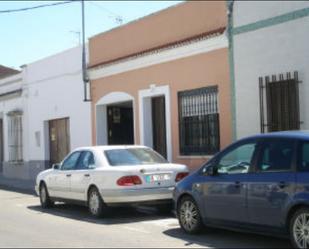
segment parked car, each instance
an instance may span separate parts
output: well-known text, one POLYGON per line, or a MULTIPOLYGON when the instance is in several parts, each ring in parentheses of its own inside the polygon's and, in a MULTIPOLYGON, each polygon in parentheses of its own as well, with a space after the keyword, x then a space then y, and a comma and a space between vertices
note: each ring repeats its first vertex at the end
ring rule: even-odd
POLYGON ((294 247, 301 248, 309 248, 309 132, 305 131, 280 132, 258 135, 242 139, 236 142, 217 154, 198 170, 177 184, 174 193, 174 198, 176 205, 176 211, 180 225, 184 231, 191 234, 200 231, 202 226, 224 228, 282 236, 289 236, 294 247))
POLYGON ((165 211, 171 211, 173 202, 172 195, 175 183, 188 175, 188 168, 184 165, 172 164, 150 148, 143 146, 97 146, 76 149, 71 153, 59 164, 53 165, 53 168, 42 172, 37 176, 35 189, 40 198, 41 206, 44 208, 52 207, 55 201, 67 202, 87 205, 91 214, 95 216, 100 216, 104 214, 108 207, 113 206, 142 203, 143 204, 154 205, 165 211))

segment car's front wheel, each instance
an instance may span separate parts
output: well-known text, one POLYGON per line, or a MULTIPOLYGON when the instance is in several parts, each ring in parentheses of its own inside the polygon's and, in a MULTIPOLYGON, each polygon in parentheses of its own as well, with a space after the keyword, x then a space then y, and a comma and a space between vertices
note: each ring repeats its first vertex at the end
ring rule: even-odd
POLYGON ((88 199, 88 205, 89 211, 93 216, 97 217, 101 217, 106 211, 106 207, 97 188, 93 187, 92 187, 89 192, 88 199))
POLYGON ((186 232, 190 234, 194 234, 200 232, 203 226, 202 221, 198 207, 196 203, 192 197, 186 196, 181 199, 179 204, 177 208, 177 213, 180 225, 182 229, 186 232))
POLYGON ((54 204, 52 200, 50 199, 47 187, 46 187, 45 183, 42 183, 40 186, 40 192, 39 190, 40 196, 40 201, 42 208, 49 208, 53 206, 54 204))
POLYGON ((295 213, 292 217, 291 221, 290 222, 290 238, 292 243, 295 248, 309 248, 309 208, 302 208, 295 212, 295 213))

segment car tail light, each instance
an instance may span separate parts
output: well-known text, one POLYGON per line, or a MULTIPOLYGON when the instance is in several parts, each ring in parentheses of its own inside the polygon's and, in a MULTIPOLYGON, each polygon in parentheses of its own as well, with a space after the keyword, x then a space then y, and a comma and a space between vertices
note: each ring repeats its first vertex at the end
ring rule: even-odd
POLYGON ((142 182, 139 176, 134 175, 132 176, 127 176, 121 177, 121 178, 117 180, 117 184, 120 186, 129 186, 138 185, 142 184, 142 182))
POLYGON ((181 180, 190 174, 187 172, 181 172, 177 174, 175 181, 177 182, 181 180))

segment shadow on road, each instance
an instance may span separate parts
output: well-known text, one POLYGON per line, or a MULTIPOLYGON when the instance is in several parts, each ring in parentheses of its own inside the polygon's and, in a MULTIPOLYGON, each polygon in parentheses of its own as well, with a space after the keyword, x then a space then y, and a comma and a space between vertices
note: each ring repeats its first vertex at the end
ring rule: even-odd
POLYGON ((185 246, 195 245, 199 245, 204 247, 219 248, 293 248, 287 239, 280 239, 266 236, 236 232, 218 229, 208 229, 203 230, 200 234, 196 235, 189 235, 184 232, 179 228, 173 228, 162 232, 166 235, 175 238, 181 239, 186 241, 185 246))
MULTIPOLYGON (((179 227, 175 227, 175 224, 171 224, 171 229, 167 228, 162 232, 167 236, 183 240, 185 242, 185 246, 197 245, 205 247, 218 248, 291 248, 291 245, 288 240, 259 235, 249 234, 218 229, 206 229, 197 235, 189 235, 183 232, 179 227)), ((146 208, 142 207, 136 208, 131 207, 111 208, 108 216, 98 219, 91 216, 88 212, 87 207, 64 204, 57 204, 54 208, 48 209, 42 209, 40 205, 28 206, 28 209, 39 214, 47 214, 95 224, 104 225, 129 224, 144 221, 152 221, 173 218, 174 214, 166 215, 162 215, 154 208, 146 208)))
POLYGON ((56 204, 53 208, 49 209, 42 209, 41 206, 28 206, 28 209, 41 213, 46 213, 52 215, 93 223, 98 224, 110 225, 117 224, 125 224, 143 221, 156 220, 173 217, 173 214, 167 215, 162 215, 157 212, 155 208, 137 207, 139 208, 127 207, 123 207, 111 208, 106 216, 102 218, 95 218, 90 215, 87 207, 65 204, 56 204))

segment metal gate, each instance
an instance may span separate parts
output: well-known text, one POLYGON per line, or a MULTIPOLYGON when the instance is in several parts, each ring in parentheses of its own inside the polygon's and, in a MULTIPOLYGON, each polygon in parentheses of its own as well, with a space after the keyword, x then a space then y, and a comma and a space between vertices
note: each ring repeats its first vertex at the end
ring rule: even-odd
POLYGON ((290 73, 286 73, 286 77, 281 73, 278 80, 275 74, 271 78, 268 76, 259 78, 260 100, 260 113, 261 131, 262 133, 267 132, 277 131, 292 130, 299 130, 300 128, 299 98, 299 87, 298 72, 295 71, 292 78, 290 73))

